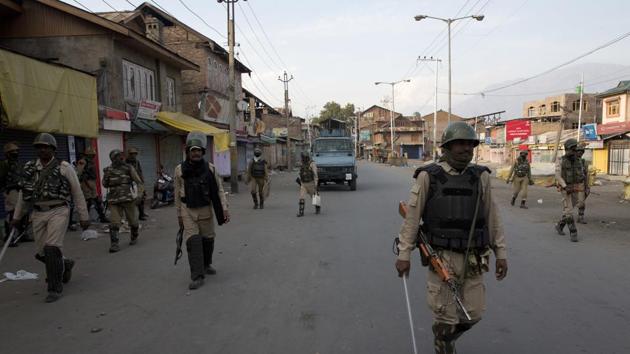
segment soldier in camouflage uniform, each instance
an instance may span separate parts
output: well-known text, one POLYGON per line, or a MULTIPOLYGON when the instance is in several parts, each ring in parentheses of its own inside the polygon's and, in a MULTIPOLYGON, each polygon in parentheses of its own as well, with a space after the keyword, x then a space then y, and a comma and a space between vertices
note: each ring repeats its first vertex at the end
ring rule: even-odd
POLYGON ((138 209, 139 214, 138 216, 139 220, 146 220, 149 216, 144 212, 145 204, 146 194, 144 182, 145 184, 142 168, 138 159, 137 160, 138 150, 132 146, 127 152, 127 156, 126 163, 130 165, 135 169, 137 173, 140 178, 141 182, 137 184, 138 197, 136 201, 138 209))
POLYGON ((114 253, 120 250, 118 237, 123 213, 125 214, 131 229, 131 234, 130 245, 136 245, 139 234, 138 211, 135 197, 132 191, 132 183, 140 184, 141 180, 134 168, 125 162, 122 151, 115 149, 109 153, 112 164, 104 169, 103 186, 108 189, 107 200, 108 205, 111 212, 110 235, 110 239, 111 243, 109 252, 114 253))
POLYGON ((23 183, 15 210, 14 218, 11 223, 13 227, 19 223, 19 219, 32 208, 32 226, 35 239, 37 252, 35 258, 46 265, 46 276, 48 287, 48 295, 45 302, 54 302, 62 296, 63 284, 70 281, 74 261, 63 257, 62 250, 70 212, 69 204, 72 200, 79 214, 81 227, 85 230, 89 227, 89 218, 83 194, 76 174, 72 166, 68 162, 58 160, 54 156, 58 144, 52 134, 42 133, 35 138, 34 145, 37 149, 38 159, 24 164, 23 183))
MULTIPOLYGON (((312 198, 315 195, 319 195, 317 167, 314 161, 312 161, 309 152, 302 152, 301 156, 302 162, 299 173, 300 189, 299 209, 297 217, 304 217, 305 201, 306 193, 312 198)), ((321 206, 317 205, 316 207, 316 214, 320 214, 321 206)))
POLYGON ((528 189, 528 185, 533 185, 534 183, 531 174, 531 167, 527 159, 528 151, 521 151, 517 160, 512 167, 508 176, 506 183, 510 183, 511 180, 513 184, 513 195, 511 201, 511 205, 513 206, 519 194, 521 194, 521 201, 520 208, 528 209, 526 204, 528 189))
POLYGON ((578 242, 578 236, 572 209, 576 207, 581 208, 584 202, 585 184, 586 177, 584 171, 584 167, 581 159, 577 157, 576 149, 578 145, 577 139, 569 139, 564 143, 565 153, 556 163, 556 180, 558 189, 562 195, 563 214, 561 219, 555 225, 555 229, 560 236, 565 234, 563 230, 566 224, 570 232, 570 238, 572 242, 578 242))
MULTIPOLYGON (((5 210, 6 214, 5 223, 5 243, 10 233, 10 224, 18 198, 20 188, 21 188, 23 164, 19 162, 19 148, 16 142, 10 142, 4 145, 4 152, 6 160, 0 161, 0 190, 4 195, 5 210)), ((18 234, 23 232, 27 226, 29 216, 25 216, 17 226, 18 234)), ((31 241, 33 240, 22 236, 21 241, 31 241)), ((17 242, 13 242, 8 246, 13 247, 17 247, 17 242)))
POLYGON ((96 153, 92 147, 88 146, 84 151, 84 156, 77 161, 77 173, 81 186, 84 195, 86 200, 88 212, 93 205, 99 216, 99 221, 103 223, 109 223, 109 219, 107 219, 102 203, 101 199, 97 192, 97 182, 96 167, 94 163, 94 158, 96 153))
POLYGON ((221 178, 214 165, 203 158, 206 150, 207 139, 204 133, 192 131, 188 135, 186 141, 186 160, 177 166, 174 173, 175 203, 179 227, 183 230, 183 236, 185 237, 191 276, 190 290, 197 289, 204 284, 205 275, 215 275, 216 271, 212 264, 215 245, 215 227, 213 217, 221 225, 230 221, 230 216, 221 178))
POLYGON ((580 143, 576 149, 576 153, 577 157, 581 160, 584 171, 585 180, 584 181, 584 200, 581 205, 578 209, 578 218, 577 222, 583 224, 587 224, 584 218, 585 210, 585 201, 588 197, 590 193, 590 185, 588 167, 586 160, 582 157, 585 151, 585 146, 580 143))
POLYGON ((267 161, 262 158, 262 151, 258 147, 254 151, 254 157, 250 162, 247 169, 246 183, 250 184, 250 190, 254 204, 254 209, 264 209, 264 203, 265 195, 264 191, 269 179, 269 170, 267 161))

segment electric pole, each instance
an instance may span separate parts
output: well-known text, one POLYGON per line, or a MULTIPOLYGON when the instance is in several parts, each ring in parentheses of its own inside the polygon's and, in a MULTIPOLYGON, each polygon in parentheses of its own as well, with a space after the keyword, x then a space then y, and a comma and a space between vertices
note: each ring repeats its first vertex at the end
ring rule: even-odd
POLYGON ((238 193, 238 155, 236 131, 237 116, 236 113, 236 80, 235 67, 234 48, 235 42, 234 19, 235 13, 234 4, 239 0, 218 0, 219 3, 226 3, 227 12, 228 40, 229 53, 228 60, 229 67, 228 78, 228 95, 229 97, 228 112, 230 139, 229 149, 230 153, 230 168, 231 172, 230 177, 231 193, 238 193))
POLYGON ((580 142, 581 130, 581 122, 583 106, 583 101, 584 81, 584 75, 582 72, 581 77, 581 79, 579 88, 580 94, 579 107, 578 122, 577 141, 580 142))
POLYGON ((437 121, 438 99, 438 66, 441 61, 440 59, 431 57, 429 58, 425 57, 418 57, 418 61, 430 61, 435 62, 436 66, 435 67, 435 89, 434 106, 433 129, 433 134, 432 152, 433 160, 437 162, 437 152, 436 141, 437 137, 436 130, 437 121))
POLYGON ((288 84, 293 78, 292 74, 290 78, 285 70, 282 77, 278 77, 279 81, 283 82, 284 86, 284 112, 286 120, 287 134, 287 167, 288 171, 292 171, 292 161, 290 140, 290 136, 289 132, 290 130, 289 115, 289 101, 288 84))

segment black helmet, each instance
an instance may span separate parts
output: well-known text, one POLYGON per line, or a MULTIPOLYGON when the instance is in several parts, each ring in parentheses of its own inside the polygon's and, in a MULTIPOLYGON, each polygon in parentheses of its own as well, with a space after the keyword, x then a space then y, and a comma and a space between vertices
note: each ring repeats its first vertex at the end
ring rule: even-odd
POLYGON ((521 150, 520 153, 520 155, 525 156, 529 155, 528 154, 528 151, 526 150, 521 150))
POLYGON ((206 135, 202 132, 198 131, 192 131, 187 135, 186 142, 186 150, 188 150, 192 148, 199 148, 203 150, 205 152, 207 144, 207 139, 206 135))
POLYGON ((33 145, 35 146, 39 145, 43 145, 52 146, 56 151, 57 147, 57 143, 55 137, 48 133, 39 133, 34 140, 33 145))
POLYGON ((111 151, 109 155, 111 161, 114 162, 114 161, 118 155, 122 154, 122 151, 118 149, 115 149, 111 151))
POLYGON ((442 136, 440 147, 444 147, 448 143, 455 140, 464 140, 473 141, 476 147, 479 143, 479 140, 475 131, 472 126, 467 123, 460 121, 450 123, 443 133, 442 136))
POLYGON ((565 150, 569 150, 578 146, 578 142, 576 139, 572 138, 569 138, 564 144, 564 146, 565 150))

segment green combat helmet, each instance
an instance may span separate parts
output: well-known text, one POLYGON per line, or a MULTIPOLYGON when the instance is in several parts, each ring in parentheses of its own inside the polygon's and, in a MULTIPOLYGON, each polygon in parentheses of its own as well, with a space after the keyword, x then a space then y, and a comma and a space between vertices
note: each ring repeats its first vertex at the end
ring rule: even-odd
POLYGON ((56 151, 57 147, 57 143, 55 137, 48 133, 39 133, 34 140, 33 144, 34 146, 41 145, 45 145, 53 147, 56 151))
POLYGON ((572 138, 569 138, 564 144, 565 151, 566 150, 570 150, 578 146, 578 142, 576 139, 572 138))
POLYGON ((138 149, 134 147, 130 147, 132 148, 129 148, 127 152, 128 154, 132 154, 133 153, 138 154, 138 149))
POLYGON ((189 150, 193 148, 201 148, 204 152, 205 154, 207 143, 207 138, 205 134, 199 131, 192 131, 187 135, 186 142, 186 149, 189 150))
POLYGON ((4 153, 6 154, 13 151, 18 151, 19 149, 18 145, 12 142, 10 142, 4 145, 4 153))
POLYGON ((122 152, 122 151, 118 149, 115 149, 111 151, 109 155, 111 161, 114 162, 117 156, 123 153, 122 152))
POLYGON ((443 147, 447 144, 452 141, 459 140, 465 140, 474 141, 476 147, 479 143, 479 140, 475 131, 470 125, 464 122, 459 121, 450 123, 443 133, 442 136, 440 147, 443 147))

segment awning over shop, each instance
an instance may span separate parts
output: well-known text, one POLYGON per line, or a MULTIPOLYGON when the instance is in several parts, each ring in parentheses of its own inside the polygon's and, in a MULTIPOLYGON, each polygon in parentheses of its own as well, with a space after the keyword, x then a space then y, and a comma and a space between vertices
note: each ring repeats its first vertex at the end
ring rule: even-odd
POLYGON ((262 134, 260 136, 260 140, 262 143, 269 144, 274 144, 276 143, 276 139, 274 137, 270 137, 262 134))
POLYGON ((136 119, 132 121, 132 132, 152 133, 155 134, 167 133, 170 131, 162 125, 157 122, 153 120, 140 119, 136 119))
POLYGON ((224 151, 229 149, 230 137, 228 131, 214 127, 197 119, 186 115, 180 112, 157 112, 157 120, 174 128, 186 132, 195 131, 199 131, 209 135, 213 136, 215 151, 224 151))
POLYGON ((9 128, 39 132, 59 133, 87 137, 98 137, 98 110, 95 78, 82 72, 61 66, 48 64, 31 58, 8 51, 0 49, 0 102, 6 114, 3 118, 5 125, 9 128))

